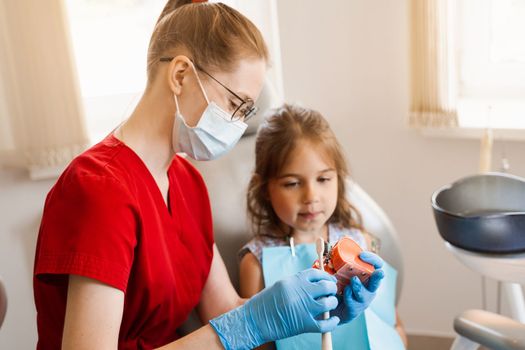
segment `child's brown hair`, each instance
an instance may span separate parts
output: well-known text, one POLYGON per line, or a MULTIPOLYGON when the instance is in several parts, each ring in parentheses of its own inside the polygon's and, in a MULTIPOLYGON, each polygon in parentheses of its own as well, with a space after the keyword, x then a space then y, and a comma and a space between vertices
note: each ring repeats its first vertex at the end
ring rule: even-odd
POLYGON ((336 170, 338 182, 338 196, 336 209, 327 222, 343 228, 356 228, 363 230, 361 223, 361 217, 358 211, 348 200, 346 196, 346 180, 349 175, 347 164, 341 147, 328 123, 319 112, 295 105, 285 104, 281 108, 272 110, 258 130, 255 149, 256 162, 254 172, 248 186, 247 204, 248 214, 253 225, 253 229, 256 236, 264 235, 285 236, 289 232, 283 232, 279 225, 280 220, 272 208, 267 189, 269 181, 278 176, 292 151, 300 140, 306 140, 322 147, 333 162, 336 170))
POLYGON ((222 3, 209 3, 200 1, 182 0, 169 0, 165 6, 159 18, 151 37, 148 51, 147 64, 148 82, 154 81, 160 58, 166 56, 174 56, 177 50, 184 50, 189 53, 191 59, 199 66, 209 71, 220 70, 228 72, 232 70, 240 58, 260 58, 268 62, 269 56, 266 44, 259 30, 250 20, 236 10, 222 3))

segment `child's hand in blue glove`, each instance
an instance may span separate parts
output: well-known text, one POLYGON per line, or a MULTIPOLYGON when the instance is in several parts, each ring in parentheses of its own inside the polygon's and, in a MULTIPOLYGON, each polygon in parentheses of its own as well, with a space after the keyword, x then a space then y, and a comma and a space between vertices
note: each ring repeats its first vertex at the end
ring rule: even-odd
POLYGON ((339 305, 331 314, 340 318, 342 324, 350 322, 367 308, 374 298, 381 281, 384 276, 384 272, 381 268, 383 265, 383 260, 375 254, 365 251, 358 256, 364 261, 374 266, 375 270, 370 277, 367 286, 363 285, 357 276, 354 276, 349 284, 345 287, 343 296, 338 296, 339 301, 339 305))
POLYGON ((316 269, 308 269, 286 279, 277 282, 272 286, 265 289, 248 300, 244 305, 214 319, 209 322, 217 333, 226 349, 251 349, 270 341, 281 339, 307 332, 328 332, 333 330, 339 322, 339 317, 333 316, 326 320, 317 320, 316 317, 327 311, 335 309, 338 302, 335 296, 337 290, 335 277, 316 269))

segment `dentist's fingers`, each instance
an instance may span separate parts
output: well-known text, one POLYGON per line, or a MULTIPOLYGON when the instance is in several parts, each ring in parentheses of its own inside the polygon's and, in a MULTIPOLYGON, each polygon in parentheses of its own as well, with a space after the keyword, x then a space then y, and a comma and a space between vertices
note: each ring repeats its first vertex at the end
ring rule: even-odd
POLYGON ((377 269, 379 270, 374 271, 369 279, 368 284, 366 287, 367 290, 372 293, 376 292, 376 291, 379 287, 382 279, 384 278, 385 274, 383 270, 381 269, 377 269))
POLYGON ((372 265, 377 269, 382 267, 384 263, 383 259, 377 255, 371 252, 367 251, 364 251, 359 254, 359 258, 365 262, 366 262, 372 265))
POLYGON ((333 331, 339 323, 340 321, 339 317, 335 316, 333 316, 329 318, 330 319, 317 321, 320 333, 325 333, 333 331))
POLYGON ((356 301, 363 304, 364 300, 363 291, 364 287, 363 285, 357 276, 353 276, 351 280, 350 288, 347 291, 345 288, 345 294, 351 294, 347 296, 349 296, 353 298, 356 301))
POLYGON ((335 282, 323 280, 313 283, 312 283, 311 287, 308 288, 312 296, 316 299, 322 297, 331 296, 336 295, 337 291, 337 286, 335 282))
POLYGON ((301 278, 306 279, 309 283, 305 284, 304 288, 313 299, 317 299, 323 297, 337 294, 336 278, 327 273, 316 269, 310 269, 302 272, 301 278))
POLYGON ((331 281, 335 283, 337 281, 335 277, 325 272, 318 269, 310 268, 309 269, 299 272, 298 276, 299 275, 303 276, 305 279, 311 282, 315 282, 323 280, 331 281))
POLYGON ((320 315, 325 312, 333 310, 337 307, 338 303, 338 299, 334 296, 330 296, 322 298, 316 300, 317 306, 316 314, 320 315))

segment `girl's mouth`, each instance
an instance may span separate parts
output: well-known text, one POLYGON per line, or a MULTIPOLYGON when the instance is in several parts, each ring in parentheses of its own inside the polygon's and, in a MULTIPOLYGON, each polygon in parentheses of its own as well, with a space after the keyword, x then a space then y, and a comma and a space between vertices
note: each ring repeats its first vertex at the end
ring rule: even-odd
POLYGON ((305 220, 312 220, 316 218, 321 212, 319 211, 317 212, 307 212, 299 213, 298 215, 305 220))

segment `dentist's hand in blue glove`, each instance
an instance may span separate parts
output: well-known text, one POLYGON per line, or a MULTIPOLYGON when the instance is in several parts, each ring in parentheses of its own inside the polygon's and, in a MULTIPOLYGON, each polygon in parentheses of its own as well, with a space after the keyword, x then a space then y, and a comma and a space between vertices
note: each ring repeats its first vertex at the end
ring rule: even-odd
POLYGON ((284 338, 307 332, 328 332, 333 330, 339 322, 339 317, 333 316, 326 320, 317 320, 316 317, 327 311, 335 309, 338 303, 335 295, 337 290, 335 277, 316 269, 308 269, 281 281, 255 295, 243 305, 210 321, 211 325, 215 330, 226 349, 251 349, 267 342, 284 338))
POLYGON ((364 311, 374 299, 376 292, 380 285, 380 283, 384 276, 384 271, 382 270, 383 260, 375 254, 365 251, 358 256, 364 261, 374 266, 375 270, 370 277, 367 286, 363 285, 357 276, 354 276, 349 284, 345 287, 343 296, 338 296, 339 301, 339 305, 331 314, 339 317, 342 324, 350 322, 364 311))

